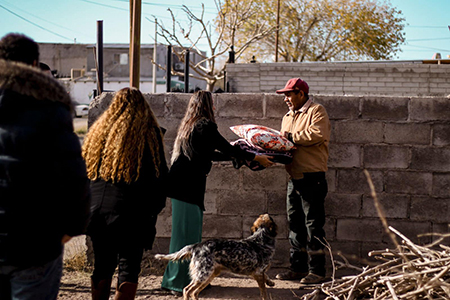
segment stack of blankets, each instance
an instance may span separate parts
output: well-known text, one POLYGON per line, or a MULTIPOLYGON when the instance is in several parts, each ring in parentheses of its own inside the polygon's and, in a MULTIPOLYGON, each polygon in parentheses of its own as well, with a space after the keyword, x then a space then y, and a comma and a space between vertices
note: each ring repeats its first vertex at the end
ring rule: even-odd
MULTIPOLYGON (((287 164, 292 163, 292 155, 291 151, 295 148, 293 143, 284 137, 280 135, 280 132, 268 127, 259 125, 248 124, 244 125, 239 125, 230 127, 231 130, 241 138, 231 143, 232 145, 253 153, 257 155, 265 155, 273 157, 271 160, 276 163, 287 164)), ((233 159, 233 166, 237 169, 244 165, 254 171, 266 169, 256 161, 252 161, 233 159)))

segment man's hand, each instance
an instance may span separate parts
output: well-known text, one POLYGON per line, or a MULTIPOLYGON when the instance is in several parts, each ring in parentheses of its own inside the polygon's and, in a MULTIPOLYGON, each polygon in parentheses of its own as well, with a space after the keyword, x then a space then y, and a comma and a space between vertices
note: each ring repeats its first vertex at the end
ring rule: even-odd
POLYGON ((275 163, 270 160, 270 159, 274 158, 272 156, 262 155, 255 155, 255 156, 254 160, 261 164, 263 166, 267 168, 268 167, 272 166, 275 163))

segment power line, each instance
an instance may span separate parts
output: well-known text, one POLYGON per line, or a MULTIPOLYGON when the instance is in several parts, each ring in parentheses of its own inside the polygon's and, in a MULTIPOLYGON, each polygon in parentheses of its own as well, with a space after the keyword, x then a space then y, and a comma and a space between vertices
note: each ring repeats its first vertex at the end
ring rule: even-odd
POLYGON ((75 31, 71 28, 65 27, 61 25, 50 21, 46 19, 40 17, 22 9, 9 3, 5 1, 2 1, 10 7, 12 7, 17 10, 22 11, 22 12, 31 16, 35 18, 50 24, 57 27, 67 30, 71 31, 78 34, 83 34, 85 33, 75 31))
POLYGON ((429 47, 425 47, 416 45, 407 44, 404 46, 407 46, 419 48, 432 50, 441 51, 450 51, 450 49, 442 49, 429 47))
POLYGON ((129 10, 130 9, 126 9, 118 7, 105 4, 101 4, 94 1, 84 0, 79 0, 81 1, 97 5, 110 8, 116 9, 128 12, 129 10))
POLYGON ((450 37, 446 37, 448 38, 438 38, 422 39, 410 39, 407 41, 415 41, 413 42, 420 41, 425 41, 440 40, 450 40, 450 37))
POLYGON ((437 29, 441 28, 440 29, 448 27, 446 26, 448 25, 438 26, 421 26, 417 25, 413 26, 409 25, 405 25, 408 27, 415 28, 424 28, 437 29))
POLYGON ((25 21, 43 30, 53 34, 60 37, 68 40, 73 41, 71 38, 66 37, 48 29, 41 26, 27 19, 12 11, 0 4, 0 8, 2 8, 8 12, 25 21))

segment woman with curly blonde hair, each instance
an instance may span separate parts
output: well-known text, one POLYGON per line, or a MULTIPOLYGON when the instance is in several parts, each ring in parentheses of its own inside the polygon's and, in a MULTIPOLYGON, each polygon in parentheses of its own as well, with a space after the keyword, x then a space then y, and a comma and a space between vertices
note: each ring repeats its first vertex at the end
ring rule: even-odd
MULTIPOLYGON (((170 186, 166 194, 171 198, 172 206, 172 232, 170 244, 170 253, 174 253, 189 244, 200 242, 202 238, 203 211, 205 210, 204 197, 206 186, 206 178, 212 166, 212 161, 231 160, 231 157, 250 161, 255 160, 265 167, 273 164, 266 155, 256 155, 237 147, 233 147, 219 132, 215 120, 212 94, 207 91, 198 91, 191 97, 184 117, 179 126, 177 136, 175 140, 168 179, 170 186)), ((182 292, 184 287, 188 285, 191 279, 188 274, 188 262, 168 263, 162 282, 162 288, 168 290, 173 294, 178 294, 182 292)))
POLYGON ((92 239, 95 260, 92 278, 92 299, 109 299, 111 280, 117 265, 119 266, 118 281, 115 299, 133 299, 136 293, 141 261, 144 249, 151 249, 155 237, 157 216, 166 204, 164 190, 167 168, 164 152, 162 131, 150 107, 139 90, 134 88, 123 88, 116 93, 109 107, 90 128, 83 144, 82 153, 86 163, 88 176, 91 181, 92 200, 91 209, 92 216, 87 233, 92 239))

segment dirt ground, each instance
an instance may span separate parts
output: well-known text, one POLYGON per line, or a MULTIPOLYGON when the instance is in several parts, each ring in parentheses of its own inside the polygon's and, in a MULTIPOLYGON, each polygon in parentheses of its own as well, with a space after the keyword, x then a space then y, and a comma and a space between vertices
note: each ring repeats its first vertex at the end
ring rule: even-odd
MULTIPOLYGON (((230 274, 223 274, 212 281, 211 288, 201 292, 199 298, 211 300, 236 299, 260 299, 259 290, 256 282, 252 279, 237 276, 230 274)), ((62 280, 58 300, 84 300, 90 299, 90 274, 85 272, 69 272, 65 271, 62 280)), ((283 281, 274 279, 274 277, 281 270, 271 269, 268 274, 274 281, 276 286, 267 288, 270 299, 274 300, 291 299, 298 299, 303 295, 312 292, 314 287, 305 288, 299 289, 300 286, 298 281, 283 281)), ((140 277, 136 299, 156 299, 160 300, 183 299, 160 289, 162 276, 158 275, 145 275, 140 277)), ((113 299, 114 290, 115 284, 113 280, 110 299, 113 299)))

